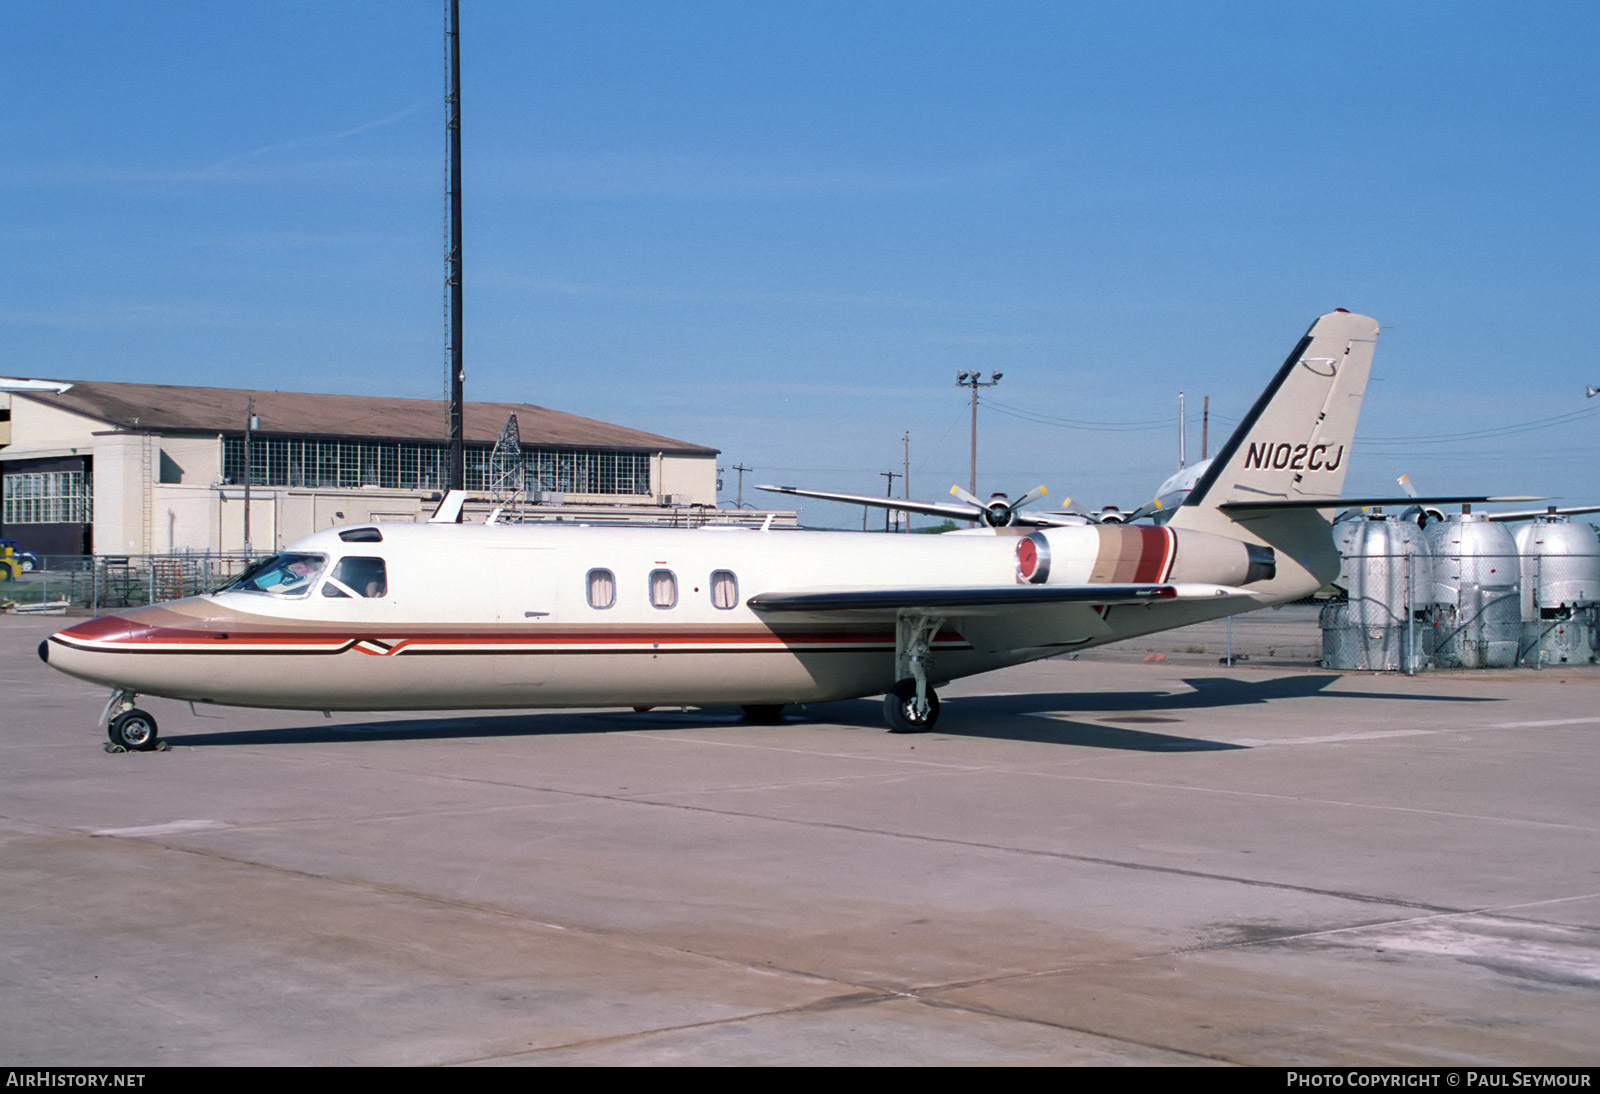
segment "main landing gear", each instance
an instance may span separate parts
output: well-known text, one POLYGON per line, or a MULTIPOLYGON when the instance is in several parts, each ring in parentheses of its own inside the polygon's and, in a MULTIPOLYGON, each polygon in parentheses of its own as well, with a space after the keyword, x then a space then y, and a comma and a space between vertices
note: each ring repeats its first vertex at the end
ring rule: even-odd
POLYGON ((892 733, 918 733, 931 730, 939 715, 939 700, 928 679, 928 671, 932 664, 931 644, 944 622, 944 617, 902 611, 896 619, 896 683, 884 697, 884 717, 892 733))
POLYGON ((137 697, 136 693, 122 689, 114 689, 109 699, 102 719, 105 723, 109 742, 105 749, 109 752, 149 751, 165 751, 167 746, 158 739, 159 733, 156 721, 150 714, 133 706, 133 702, 137 697))

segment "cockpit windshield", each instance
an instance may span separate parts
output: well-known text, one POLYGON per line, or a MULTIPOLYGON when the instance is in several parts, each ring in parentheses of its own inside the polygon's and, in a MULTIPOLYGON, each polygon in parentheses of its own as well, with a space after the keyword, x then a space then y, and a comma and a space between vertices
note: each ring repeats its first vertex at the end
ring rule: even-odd
POLYGON ((262 560, 254 564, 219 591, 261 592, 284 597, 302 597, 308 594, 327 561, 323 555, 299 553, 285 553, 262 560))

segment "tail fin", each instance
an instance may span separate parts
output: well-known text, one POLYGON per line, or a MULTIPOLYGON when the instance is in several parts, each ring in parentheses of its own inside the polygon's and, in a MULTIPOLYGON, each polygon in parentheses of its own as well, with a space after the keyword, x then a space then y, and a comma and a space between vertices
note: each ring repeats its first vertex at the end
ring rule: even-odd
POLYGON ((1378 332, 1378 324, 1370 318, 1340 310, 1321 316, 1309 329, 1182 504, 1186 507, 1213 508, 1239 502, 1301 501, 1340 496, 1378 332))
POLYGON ((1329 519, 1315 503, 1322 498, 1334 506, 1341 491, 1378 331, 1375 320, 1338 310, 1320 317, 1310 328, 1169 521, 1171 528, 1205 531, 1267 546, 1274 551, 1276 576, 1250 587, 1265 603, 1281 602, 1309 594, 1338 574, 1339 558, 1331 537, 1329 519))

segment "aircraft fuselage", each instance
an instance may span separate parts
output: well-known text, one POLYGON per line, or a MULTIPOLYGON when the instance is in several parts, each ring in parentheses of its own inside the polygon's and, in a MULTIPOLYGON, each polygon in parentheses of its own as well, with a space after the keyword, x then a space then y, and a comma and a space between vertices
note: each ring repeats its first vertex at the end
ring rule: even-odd
MULTIPOLYGON (((881 611, 764 614, 750 605, 763 592, 924 589, 1019 586, 1018 534, 893 535, 732 529, 662 530, 536 525, 378 525, 378 541, 350 541, 334 529, 304 538, 278 556, 313 558, 319 573, 293 590, 238 589, 130 610, 70 627, 48 640, 48 662, 63 672, 130 692, 233 705, 296 709, 369 710, 798 703, 882 693, 895 682, 895 616, 881 611), (367 596, 338 575, 381 560, 384 587, 367 596)), ((1261 588, 1258 598, 1104 607, 1081 604, 1031 604, 1002 612, 952 615, 933 638, 930 678, 938 682, 1254 607, 1311 591, 1299 588, 1261 588)), ((1179 562, 1218 538, 1169 529, 1105 527, 1050 529, 1051 581, 1078 584, 1205 580, 1207 575, 1179 562)))

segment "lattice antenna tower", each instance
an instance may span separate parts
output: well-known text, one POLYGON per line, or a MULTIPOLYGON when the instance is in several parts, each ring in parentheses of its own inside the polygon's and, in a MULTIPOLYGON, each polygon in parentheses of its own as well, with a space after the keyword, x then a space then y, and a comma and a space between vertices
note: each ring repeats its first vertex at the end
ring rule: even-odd
POLYGON ((520 517, 527 499, 525 466, 520 441, 520 433, 516 416, 513 412, 507 419, 491 455, 489 470, 491 501, 493 506, 506 508, 520 517))

